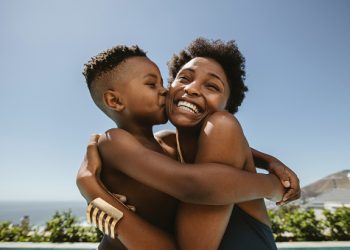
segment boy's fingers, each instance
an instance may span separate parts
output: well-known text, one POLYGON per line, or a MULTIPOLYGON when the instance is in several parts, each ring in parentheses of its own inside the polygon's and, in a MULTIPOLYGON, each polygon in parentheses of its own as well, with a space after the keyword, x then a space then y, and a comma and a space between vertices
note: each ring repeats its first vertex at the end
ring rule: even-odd
POLYGON ((301 191, 297 192, 294 196, 290 197, 291 202, 292 200, 296 200, 300 198, 301 192, 299 192, 301 191))
POLYGON ((276 202, 277 207, 278 206, 280 206, 284 205, 284 202, 283 201, 278 201, 280 202, 276 202))
POLYGON ((290 170, 287 170, 286 172, 286 176, 287 174, 289 181, 290 179, 290 188, 294 189, 295 190, 300 190, 299 181, 299 180, 295 173, 290 170))
POLYGON ((297 191, 293 189, 289 189, 284 195, 282 199, 282 201, 286 202, 287 201, 291 201, 297 199, 299 194, 297 193, 299 192, 295 192, 297 191))
POLYGON ((289 188, 291 185, 289 180, 283 180, 282 183, 285 188, 289 188))
POLYGON ((296 181, 293 181, 291 184, 291 188, 296 190, 300 190, 299 179, 296 179, 296 181))
POLYGON ((284 165, 282 177, 281 182, 282 180, 282 184, 285 188, 289 188, 291 186, 289 173, 288 172, 287 168, 284 165))
POLYGON ((285 202, 289 200, 292 195, 293 190, 292 192, 292 190, 288 190, 287 193, 285 193, 282 199, 283 202, 285 202))

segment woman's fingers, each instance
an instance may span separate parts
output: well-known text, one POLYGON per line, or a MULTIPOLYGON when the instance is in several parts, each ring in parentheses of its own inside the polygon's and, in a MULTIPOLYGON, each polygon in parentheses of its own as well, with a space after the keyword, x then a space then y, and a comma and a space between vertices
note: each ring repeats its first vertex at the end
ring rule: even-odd
POLYGON ((136 207, 135 206, 129 205, 127 203, 127 206, 131 211, 136 212, 136 207))
POLYGON ((136 207, 132 205, 126 204, 127 198, 125 195, 119 194, 115 194, 114 192, 113 196, 116 198, 127 207, 128 207, 128 209, 134 212, 136 212, 136 207))
POLYGON ((127 197, 123 195, 119 194, 113 194, 115 198, 117 198, 120 202, 125 203, 127 201, 127 197))

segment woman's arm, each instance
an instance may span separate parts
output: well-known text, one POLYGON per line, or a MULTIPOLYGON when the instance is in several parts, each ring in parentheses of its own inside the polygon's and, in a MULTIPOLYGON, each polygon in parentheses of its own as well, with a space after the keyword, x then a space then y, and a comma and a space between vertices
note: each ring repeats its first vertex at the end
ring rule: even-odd
POLYGON ((125 131, 120 129, 113 129, 106 132, 101 138, 99 142, 99 150, 103 160, 108 165, 145 184, 170 195, 184 202, 191 203, 217 205, 236 203, 249 200, 264 198, 279 200, 282 195, 279 181, 277 177, 271 174, 263 174, 251 173, 237 169, 221 164, 212 163, 190 164, 187 166, 160 154, 143 147, 132 135, 125 131), (200 168, 192 166, 200 166, 200 168))
POLYGON ((288 189, 286 193, 285 193, 281 202, 278 203, 281 205, 300 198, 301 191, 300 186, 299 179, 295 173, 282 162, 278 159, 272 156, 252 148, 251 149, 254 158, 254 162, 257 167, 266 170, 271 173, 275 174, 281 181, 284 187, 288 189))
MULTIPOLYGON (((271 173, 275 174, 280 180, 283 186, 287 189, 283 197, 282 202, 279 202, 276 204, 281 205, 297 199, 300 197, 300 187, 299 180, 296 174, 282 162, 278 159, 268 154, 264 153, 250 147, 254 160, 255 166, 258 168, 264 169, 271 173)), ((156 133, 155 135, 159 140, 163 148, 169 153, 176 156, 176 133, 173 131, 163 130, 156 133)))
POLYGON ((99 180, 98 176, 101 167, 101 163, 98 154, 96 143, 98 136, 96 135, 91 138, 91 142, 88 146, 86 156, 79 170, 77 177, 77 185, 81 193, 88 203, 97 198, 101 198, 111 205, 123 212, 123 218, 118 223, 116 229, 116 234, 118 235, 118 239, 129 249, 155 249, 155 246, 160 249, 177 249, 173 237, 161 230, 148 223, 131 211, 114 197, 110 192, 105 189, 103 184, 99 180))
MULTIPOLYGON (((240 126, 237 120, 231 114, 219 112, 214 114, 207 119, 202 128, 198 141, 198 148, 195 160, 197 162, 216 162, 229 165, 232 168, 243 169, 247 171, 255 172, 255 169, 251 153, 240 126)), ((209 249, 218 249, 221 241, 226 229, 232 210, 232 206, 202 206, 191 204, 181 203, 178 210, 176 221, 176 233, 178 243, 181 249, 203 249, 207 247, 209 249)), ((262 202, 261 200, 248 203, 250 207, 249 211, 254 210, 255 214, 260 215, 260 210, 262 202)), ((221 186, 221 183, 216 184, 221 186)))
MULTIPOLYGON (((246 171, 256 172, 251 151, 238 121, 232 115, 222 112, 217 112, 207 119, 201 131, 198 142, 198 150, 196 156, 196 162, 216 162, 229 165, 233 168, 243 169, 246 171)), ((177 240, 180 248, 193 249, 199 246, 198 249, 202 249, 209 245, 208 249, 218 249, 219 246, 226 229, 227 224, 230 219, 232 207, 226 206, 201 206, 190 204, 181 204, 177 216, 176 224, 177 240)), ((240 203, 239 207, 264 224, 269 224, 269 222, 263 200, 260 199, 244 203, 240 203)), ((252 192, 257 191, 251 188, 252 192)), ((221 183, 216 184, 221 186, 221 183)))

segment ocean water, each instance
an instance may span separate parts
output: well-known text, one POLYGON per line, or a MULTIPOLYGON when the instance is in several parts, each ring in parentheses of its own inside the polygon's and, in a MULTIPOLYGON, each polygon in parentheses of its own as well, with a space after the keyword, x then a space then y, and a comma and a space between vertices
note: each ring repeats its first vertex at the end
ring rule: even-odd
POLYGON ((79 218, 83 223, 85 220, 85 215, 86 203, 83 201, 61 201, 63 202, 55 201, 47 201, 49 202, 41 201, 36 202, 26 201, 0 201, 0 222, 6 221, 10 221, 14 224, 19 224, 22 217, 26 215, 29 216, 30 221, 30 225, 44 225, 47 221, 51 219, 56 210, 60 212, 71 210, 73 214, 79 218))

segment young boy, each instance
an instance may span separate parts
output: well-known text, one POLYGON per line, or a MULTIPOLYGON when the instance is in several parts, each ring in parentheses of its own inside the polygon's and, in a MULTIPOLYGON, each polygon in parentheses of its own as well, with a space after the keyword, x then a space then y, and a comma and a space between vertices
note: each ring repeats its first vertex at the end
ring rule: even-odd
MULTIPOLYGON (((126 194, 131 204, 136 205, 138 214, 147 221, 156 226, 156 228, 132 216, 129 211, 115 201, 113 197, 105 195, 96 188, 101 183, 94 183, 92 179, 80 173, 78 177, 78 185, 86 199, 90 201, 96 197, 101 197, 124 212, 124 217, 127 223, 123 223, 124 219, 119 222, 117 229, 120 235, 119 239, 129 248, 145 248, 157 246, 161 249, 170 249, 175 246, 171 243, 173 232, 173 221, 175 217, 176 201, 168 196, 135 180, 139 178, 149 185, 160 190, 166 190, 174 197, 188 202, 211 203, 200 193, 207 189, 206 185, 213 183, 213 178, 219 183, 223 175, 227 178, 241 176, 242 183, 232 183, 232 188, 239 185, 241 192, 240 201, 265 197, 270 197, 274 193, 273 186, 278 184, 278 180, 272 176, 253 174, 218 165, 206 166, 215 168, 215 176, 203 174, 202 169, 190 168, 186 172, 185 178, 174 178, 182 184, 175 189, 171 187, 167 189, 161 177, 158 182, 151 180, 144 180, 144 176, 140 176, 138 169, 124 169, 125 162, 119 166, 114 162, 108 162, 109 156, 115 154, 116 148, 101 147, 102 155, 105 155, 102 169, 101 178, 109 191, 126 194), (202 190, 194 185, 190 186, 186 183, 189 176, 197 183, 201 183, 202 190), (252 183, 265 183, 265 185, 253 187, 252 183), (249 188, 257 190, 255 194, 248 192, 249 188), (250 180, 249 186, 243 186, 250 180), (158 234, 165 237, 153 237, 158 234), (134 235, 141 235, 136 240, 134 235), (196 199, 189 197, 188 192, 196 199), (117 169, 110 166, 117 165, 117 169), (211 179, 210 183, 205 181, 211 179)), ((135 47, 128 48, 124 46, 118 46, 95 57, 86 67, 85 74, 90 91, 95 103, 118 125, 119 129, 107 132, 108 140, 122 140, 119 144, 123 146, 123 150, 133 146, 135 139, 145 147, 159 153, 165 153, 152 134, 152 125, 165 122, 166 120, 164 112, 165 93, 159 71, 155 64, 149 60, 139 48, 135 47), (113 138, 118 133, 119 137, 113 138)), ((102 248, 123 249, 121 242, 105 237, 101 244, 102 248)), ((227 196, 236 197, 230 190, 224 190, 217 188, 218 192, 226 192, 227 196)), ((231 203, 235 202, 234 198, 230 198, 231 203)), ((93 169, 90 174, 95 175, 93 169)), ((151 157, 146 154, 142 157, 151 157)))
MULTIPOLYGON (((114 121, 119 128, 129 132, 141 143, 146 147, 154 151, 164 154, 164 152, 154 137, 152 130, 153 125, 158 124, 165 123, 167 120, 165 113, 165 100, 166 90, 163 86, 163 82, 158 68, 152 61, 147 58, 145 53, 136 46, 129 47, 123 46, 118 46, 101 53, 95 57, 86 67, 84 72, 92 98, 98 107, 108 116, 114 121)), ((128 194, 128 198, 136 206, 141 217, 142 217, 152 224, 168 233, 172 234, 177 202, 175 199, 161 192, 142 184, 122 173, 114 171, 105 164, 101 174, 103 182, 109 191, 128 194), (118 183, 118 191, 114 186, 118 183)), ((114 241, 113 245, 117 248, 123 247, 114 241)))

